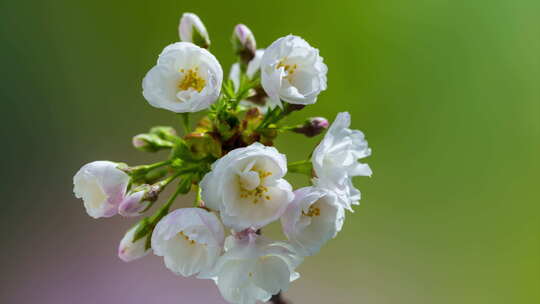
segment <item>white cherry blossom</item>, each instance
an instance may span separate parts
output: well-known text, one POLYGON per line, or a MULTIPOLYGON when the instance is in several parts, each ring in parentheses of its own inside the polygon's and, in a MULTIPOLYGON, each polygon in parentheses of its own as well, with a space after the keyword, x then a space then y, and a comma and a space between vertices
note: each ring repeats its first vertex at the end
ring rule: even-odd
POLYGON ((185 42, 177 42, 166 47, 160 55, 156 65, 148 72, 143 80, 143 94, 145 98, 152 106, 169 110, 177 113, 190 112, 196 112, 207 108, 216 101, 220 93, 223 76, 222 68, 216 58, 208 51, 191 43, 185 42))
POLYGON ((335 120, 326 133, 324 138, 315 149, 312 158, 313 169, 316 175, 314 182, 316 186, 334 191, 337 195, 343 207, 352 210, 351 205, 357 204, 360 199, 360 192, 356 189, 352 183, 352 177, 359 176, 371 176, 372 172, 370 168, 367 164, 360 163, 359 159, 365 158, 371 154, 371 150, 362 132, 358 130, 350 130, 350 116, 348 112, 343 112, 338 114, 335 120))
POLYGON ((221 294, 228 302, 238 304, 254 304, 258 301, 268 301, 271 296, 281 291, 286 291, 291 282, 300 276, 294 269, 301 263, 302 258, 296 254, 292 246, 283 242, 273 242, 261 236, 256 235, 253 230, 248 230, 237 235, 228 237, 225 242, 225 253, 219 259, 213 273, 215 281, 221 294))
POLYGON ((151 241, 153 250, 156 255, 164 257, 164 261, 167 268, 176 274, 184 276, 189 276, 196 275, 203 279, 213 267, 217 259, 220 255, 222 251, 224 239, 224 230, 223 226, 215 214, 200 208, 185 208, 175 210, 163 218, 156 226, 153 232, 151 241))
POLYGON ((279 39, 274 42, 267 48, 261 61, 261 76, 262 86, 272 101, 273 106, 277 105, 281 106, 281 100, 294 104, 306 105, 315 103, 320 92, 326 90, 327 86, 327 66, 323 63, 323 58, 319 56, 319 51, 311 46, 303 39, 297 36, 289 35, 279 39))
POLYGON ((321 247, 329 240, 335 237, 342 228, 345 216, 343 207, 337 201, 336 195, 332 192, 314 187, 305 187, 295 191, 295 198, 282 217, 281 221, 284 233, 292 244, 296 245, 300 252, 304 255, 312 255, 319 251, 321 247))
POLYGON ((83 166, 75 175, 73 179, 74 187, 73 191, 77 198, 82 198, 88 215, 94 218, 109 217, 114 215, 118 212, 118 207, 124 198, 127 186, 130 178, 126 173, 117 168, 118 164, 110 161, 94 161, 83 166))
POLYGON ((202 198, 209 208, 220 211, 220 215, 225 225, 239 231, 249 228, 259 228, 278 219, 283 213, 293 198, 292 187, 283 177, 287 171, 287 163, 285 155, 280 153, 273 147, 267 147, 257 142, 247 147, 239 148, 231 151, 213 164, 211 172, 205 175, 200 184, 202 191, 202 198))

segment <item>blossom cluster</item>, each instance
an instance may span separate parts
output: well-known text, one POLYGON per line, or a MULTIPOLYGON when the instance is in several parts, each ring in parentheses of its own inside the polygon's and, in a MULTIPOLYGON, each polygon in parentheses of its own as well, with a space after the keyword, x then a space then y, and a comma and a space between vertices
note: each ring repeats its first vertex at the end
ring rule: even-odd
POLYGON ((342 229, 346 212, 360 201, 360 193, 351 180, 357 176, 371 176, 370 167, 359 160, 370 155, 371 151, 361 131, 350 129, 350 115, 346 112, 339 113, 331 125, 322 117, 309 118, 302 125, 288 126, 284 122, 288 115, 316 102, 321 92, 327 89, 327 68, 318 50, 298 36, 290 35, 278 39, 265 49, 257 49, 254 35, 247 26, 239 24, 233 30, 233 47, 238 60, 230 69, 229 79, 223 80, 223 70, 218 60, 209 50, 210 38, 202 21, 195 14, 187 13, 180 18, 179 29, 180 41, 165 47, 142 82, 143 96, 151 106, 179 113, 185 132, 181 137, 173 127, 158 126, 133 138, 133 147, 146 152, 169 150, 169 159, 154 164, 134 166, 108 161, 96 161, 85 165, 74 175, 74 194, 82 199, 88 215, 95 218, 111 217, 117 214, 127 217, 143 215, 156 208, 154 214, 145 217, 127 231, 118 248, 118 257, 127 262, 141 258, 151 252, 163 258, 165 266, 175 274, 213 280, 224 298, 231 303, 251 304, 257 301, 267 301, 287 288, 299 275, 296 269, 305 257, 313 255, 342 229), (326 132, 308 159, 292 162, 274 146, 275 137, 288 131, 311 137, 326 132), (280 220, 286 241, 274 241, 262 235, 262 227, 280 220), (288 173, 307 174, 312 185, 295 190, 286 178, 288 173), (178 195, 194 195, 194 207, 173 210, 172 206, 178 195), (162 191, 169 185, 175 185, 176 189, 170 198, 159 207, 155 207, 162 191), (188 114, 203 111, 203 114, 193 130, 188 114))

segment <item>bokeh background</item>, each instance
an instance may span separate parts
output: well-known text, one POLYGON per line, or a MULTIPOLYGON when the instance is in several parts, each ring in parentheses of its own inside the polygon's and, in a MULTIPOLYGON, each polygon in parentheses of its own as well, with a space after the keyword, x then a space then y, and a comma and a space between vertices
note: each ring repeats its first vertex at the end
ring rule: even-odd
MULTIPOLYGON (((0 303, 224 303, 211 282, 177 277, 166 270, 159 258, 152 256, 126 265, 116 257, 117 243, 133 221, 116 218, 95 220, 86 215, 81 202, 72 195, 72 175, 85 163, 100 158, 139 164, 159 159, 131 149, 130 137, 160 123, 179 126, 177 115, 150 107, 141 96, 141 80, 164 46, 177 40, 177 23, 182 11, 199 13, 211 34, 212 50, 227 71, 233 60, 229 40, 233 25, 242 22, 252 27, 260 48, 289 33, 300 35, 319 48, 329 67, 329 89, 322 94, 317 104, 290 118, 293 123, 310 114, 333 119, 338 111, 351 111, 354 127, 365 131, 374 155, 368 159, 375 176, 356 180, 363 193, 362 205, 346 218, 344 230, 317 255, 307 259, 299 269, 303 276, 286 293, 296 303, 416 304, 421 303, 536 303, 540 300, 539 179, 540 117, 540 2, 532 0, 452 1, 448 0, 250 1, 140 1, 0 0, 0 51, 2 62, 0 77, 1 122, 0 303)), ((316 143, 293 134, 284 136, 277 146, 293 160, 303 159, 316 143)), ((292 180, 299 185, 306 181, 293 176, 292 180)))

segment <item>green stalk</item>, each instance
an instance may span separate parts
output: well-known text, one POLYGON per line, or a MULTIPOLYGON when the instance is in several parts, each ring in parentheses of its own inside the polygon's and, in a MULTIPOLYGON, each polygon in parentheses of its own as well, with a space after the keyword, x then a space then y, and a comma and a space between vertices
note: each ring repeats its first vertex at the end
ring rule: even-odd
POLYGON ((288 172, 305 174, 309 176, 312 176, 313 168, 312 164, 310 160, 304 160, 300 161, 294 162, 288 164, 288 172))
POLYGON ((190 113, 180 113, 182 121, 182 124, 185 131, 185 134, 189 134, 191 132, 190 121, 190 113))
POLYGON ((171 160, 167 160, 165 161, 159 162, 152 164, 143 166, 141 167, 145 169, 143 170, 149 171, 165 166, 171 163, 173 161, 171 160))

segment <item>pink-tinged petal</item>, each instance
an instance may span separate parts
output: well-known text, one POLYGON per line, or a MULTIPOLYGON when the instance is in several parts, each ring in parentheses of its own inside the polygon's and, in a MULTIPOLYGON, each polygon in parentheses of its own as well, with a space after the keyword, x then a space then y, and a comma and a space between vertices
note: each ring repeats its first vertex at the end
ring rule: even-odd
POLYGON ((118 206, 123 199, 125 195, 126 188, 129 182, 129 176, 125 173, 117 168, 117 163, 106 161, 96 161, 85 165, 76 173, 73 180, 74 184, 74 193, 77 198, 82 198, 87 212, 90 216, 96 218, 112 216, 117 213, 118 206))
POLYGON ((146 191, 137 191, 139 192, 132 193, 125 197, 123 201, 119 204, 118 213, 123 216, 130 217, 138 216, 147 208, 150 203, 149 201, 144 201, 143 199, 146 191))

